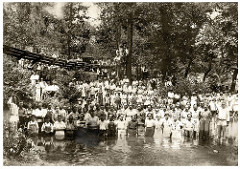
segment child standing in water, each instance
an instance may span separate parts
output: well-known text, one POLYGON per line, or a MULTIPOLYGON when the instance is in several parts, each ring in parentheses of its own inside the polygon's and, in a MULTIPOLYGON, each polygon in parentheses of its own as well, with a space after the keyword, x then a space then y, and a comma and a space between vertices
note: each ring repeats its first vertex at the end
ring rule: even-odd
POLYGON ((45 134, 49 135, 53 133, 53 125, 50 121, 50 117, 46 117, 45 120, 45 121, 42 126, 41 128, 41 132, 45 133, 45 134))
POLYGON ((189 114, 188 113, 187 118, 185 121, 184 126, 184 135, 187 139, 188 138, 192 139, 193 137, 194 125, 194 121, 192 120, 192 116, 193 115, 189 114))
POLYGON ((29 121, 27 127, 29 136, 30 135, 34 135, 39 133, 39 128, 38 123, 35 116, 33 114, 31 117, 31 120, 29 121))
POLYGON ((183 124, 179 121, 177 117, 175 117, 172 124, 172 128, 171 131, 172 135, 171 137, 174 148, 175 146, 178 147, 179 147, 179 145, 182 140, 182 129, 183 125, 182 127, 183 124))

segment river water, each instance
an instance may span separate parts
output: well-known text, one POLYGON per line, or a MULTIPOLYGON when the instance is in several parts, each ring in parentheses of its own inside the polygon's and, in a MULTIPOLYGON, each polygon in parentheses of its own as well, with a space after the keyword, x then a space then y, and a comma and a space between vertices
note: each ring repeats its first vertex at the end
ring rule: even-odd
MULTIPOLYGON (((118 137, 104 139, 102 138, 89 137, 89 135, 86 135, 79 138, 74 138, 62 140, 57 140, 53 137, 40 137, 40 136, 29 138, 30 142, 35 146, 30 151, 23 154, 23 157, 15 158, 8 158, 3 155, 3 164, 6 166, 21 166, 19 165, 36 166, 44 165, 47 166, 77 166, 81 165, 88 166, 154 166, 201 166, 205 165, 210 166, 234 166, 238 165, 238 149, 237 144, 232 144, 221 146, 214 145, 210 142, 206 143, 200 143, 196 141, 191 141, 183 138, 170 141, 169 139, 164 139, 163 136, 154 137, 134 136, 118 138, 118 137), (53 146, 48 147, 49 143, 53 146)), ((8 139, 3 141, 8 142, 8 139)))
POLYGON ((193 142, 188 140, 172 142, 166 139, 160 138, 147 138, 143 136, 136 137, 130 136, 131 137, 120 138, 94 139, 95 138, 86 137, 79 139, 56 140, 54 137, 38 137, 30 138, 35 146, 30 152, 25 153, 24 158, 11 159, 5 158, 4 161, 4 165, 44 165, 53 166, 51 165, 72 166, 86 165, 101 166, 189 166, 196 165, 200 166, 207 165, 207 166, 218 165, 227 166, 238 165, 238 160, 237 147, 231 146, 215 146, 209 143, 201 144, 195 141, 193 142), (43 144, 52 142, 51 148, 47 149, 43 144))

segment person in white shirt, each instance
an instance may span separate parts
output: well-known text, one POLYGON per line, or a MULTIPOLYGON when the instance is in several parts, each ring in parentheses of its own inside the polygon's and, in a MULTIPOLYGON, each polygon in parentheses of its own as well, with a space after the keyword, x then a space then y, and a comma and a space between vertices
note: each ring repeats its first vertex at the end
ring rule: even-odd
POLYGON ((52 134, 53 132, 53 125, 50 121, 50 117, 46 117, 45 120, 45 121, 42 126, 41 129, 42 132, 46 134, 52 134))
POLYGON ((187 116, 187 118, 184 123, 184 129, 183 127, 184 131, 184 136, 189 138, 189 136, 192 140, 193 136, 194 126, 194 121, 192 119, 192 115, 189 113, 187 116))
POLYGON ((107 136, 108 122, 103 115, 102 117, 101 115, 99 122, 99 136, 103 138, 105 138, 107 136))
POLYGON ((66 125, 62 120, 61 114, 60 116, 59 114, 58 118, 57 122, 56 120, 53 127, 55 132, 55 138, 59 140, 63 140, 65 137, 65 133, 66 125))
POLYGON ((19 107, 17 106, 16 101, 13 100, 16 100, 12 97, 10 97, 10 98, 7 103, 8 103, 8 105, 10 109, 10 115, 8 123, 8 125, 11 138, 13 135, 13 137, 17 136, 18 125, 19 121, 19 115, 18 110, 19 112, 19 107))
POLYGON ((41 100, 41 87, 39 83, 36 83, 35 86, 36 91, 35 94, 35 100, 38 102, 42 101, 41 100))
POLYGON ((163 137, 166 138, 170 138, 171 135, 172 121, 169 117, 169 114, 166 112, 164 116, 164 119, 162 121, 163 137))
POLYGON ((37 75, 34 71, 34 75, 33 73, 30 78, 31 82, 31 85, 34 86, 35 86, 36 83, 39 79, 39 75, 37 75))
POLYGON ((181 121, 185 121, 187 118, 187 116, 190 112, 190 106, 186 105, 185 109, 181 112, 181 121))
POLYGON ((194 123, 194 134, 196 138, 199 138, 199 134, 200 124, 199 119, 200 121, 200 112, 201 114, 200 110, 199 110, 197 105, 195 103, 192 108, 190 110, 192 117, 192 119, 194 123))
POLYGON ((231 106, 232 112, 232 121, 229 126, 230 133, 229 137, 233 139, 233 142, 236 146, 238 143, 238 99, 237 94, 235 95, 233 95, 232 100, 231 106))
POLYGON ((172 123, 172 127, 171 132, 172 133, 171 138, 174 146, 178 145, 176 146, 178 146, 182 139, 182 130, 183 124, 176 118, 174 118, 172 123))
POLYGON ((211 128, 210 132, 210 136, 214 138, 217 134, 217 123, 216 125, 217 121, 217 109, 216 98, 212 98, 209 103, 209 110, 211 111, 211 115, 212 117, 210 123, 210 130, 211 128))
POLYGON ((191 103, 191 107, 192 107, 196 104, 197 104, 198 97, 197 96, 195 92, 193 92, 191 98, 190 97, 191 103))
POLYGON ((67 114, 66 110, 62 107, 64 106, 60 106, 59 110, 59 114, 63 117, 63 121, 66 122, 67 114))
POLYGON ((173 99, 175 94, 174 93, 172 90, 169 90, 168 94, 168 98, 173 99))
POLYGON ((120 115, 119 120, 116 121, 116 126, 118 134, 118 138, 122 138, 121 139, 125 138, 126 134, 127 123, 126 122, 124 119, 124 116, 122 115, 120 115))
POLYGON ((42 109, 42 105, 38 105, 37 104, 36 109, 33 110, 32 115, 34 115, 36 117, 38 124, 39 128, 39 132, 41 132, 41 128, 43 123, 43 118, 44 118, 46 114, 43 114, 47 112, 41 110, 44 110, 42 109))
POLYGON ((217 118, 217 123, 218 137, 218 141, 219 143, 223 143, 225 140, 226 127, 227 127, 230 120, 230 110, 227 106, 226 102, 223 101, 221 105, 222 106, 217 105, 217 109, 218 113, 217 118))
POLYGON ((131 121, 132 117, 136 115, 137 113, 137 112, 134 108, 133 110, 133 105, 129 105, 128 109, 126 111, 126 120, 127 122, 131 121))
POLYGON ((146 110, 145 111, 145 117, 149 116, 147 115, 150 114, 154 114, 152 107, 152 105, 148 105, 146 110))
POLYGON ((28 134, 30 135, 34 135, 39 133, 39 126, 37 121, 36 120, 35 116, 33 114, 31 117, 31 121, 29 121, 27 126, 28 134))
POLYGON ((147 116, 146 120, 145 121, 145 137, 153 137, 155 129, 155 120, 153 118, 153 114, 151 113, 150 112, 147 116))
POLYGON ((47 84, 45 81, 44 82, 42 77, 40 83, 39 81, 40 89, 40 99, 42 100, 46 97, 44 97, 46 90, 45 90, 48 85, 47 84))
POLYGON ((154 139, 158 139, 159 140, 162 136, 162 120, 160 115, 156 115, 154 119, 155 119, 155 126, 154 139))

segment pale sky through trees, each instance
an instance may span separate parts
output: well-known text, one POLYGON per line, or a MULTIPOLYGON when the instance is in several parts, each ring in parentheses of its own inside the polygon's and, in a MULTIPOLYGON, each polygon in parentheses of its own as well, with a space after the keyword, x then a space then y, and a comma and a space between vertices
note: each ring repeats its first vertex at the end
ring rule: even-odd
MULTIPOLYGON (((88 7, 86 14, 86 15, 91 18, 87 21, 93 26, 97 26, 102 22, 98 19, 99 17, 101 12, 99 7, 95 4, 92 2, 82 2, 82 5, 88 7)), ((50 13, 57 17, 58 18, 62 18, 63 16, 63 7, 65 3, 66 2, 54 2, 54 3, 53 7, 47 7, 46 10, 50 13)))

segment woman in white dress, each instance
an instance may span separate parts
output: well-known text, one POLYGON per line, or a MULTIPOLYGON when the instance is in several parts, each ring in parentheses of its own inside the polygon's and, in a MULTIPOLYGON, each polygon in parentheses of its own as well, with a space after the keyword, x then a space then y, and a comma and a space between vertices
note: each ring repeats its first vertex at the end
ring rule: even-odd
POLYGON ((159 114, 157 116, 156 114, 155 127, 154 137, 155 141, 160 141, 160 140, 162 137, 162 120, 160 114, 159 114))
POLYGON ((36 87, 36 101, 39 101, 37 102, 41 101, 41 87, 39 83, 37 83, 35 87, 36 87))
POLYGON ((19 120, 18 111, 19 107, 13 102, 13 97, 10 97, 9 101, 7 102, 9 106, 10 110, 9 123, 8 121, 9 131, 9 135, 13 137, 17 136, 17 127, 19 120))

